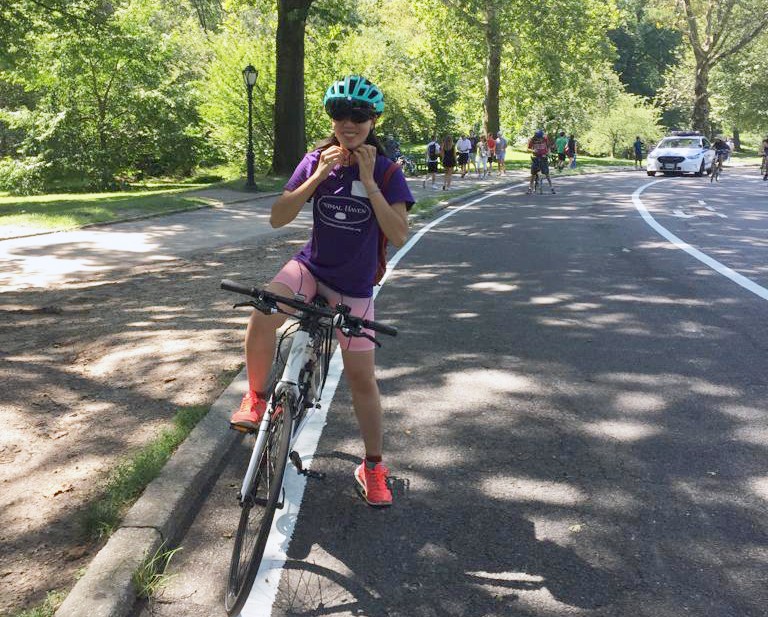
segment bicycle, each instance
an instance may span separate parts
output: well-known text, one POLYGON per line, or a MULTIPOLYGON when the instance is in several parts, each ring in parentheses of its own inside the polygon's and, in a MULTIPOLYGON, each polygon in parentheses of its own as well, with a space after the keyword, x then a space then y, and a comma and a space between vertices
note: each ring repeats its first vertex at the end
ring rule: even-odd
POLYGON ((723 168, 723 155, 718 153, 715 157, 715 160, 712 166, 710 177, 710 183, 718 182, 723 168))
POLYGON ((764 180, 768 179, 768 155, 763 154, 760 171, 760 175, 763 176, 763 180, 764 180))
POLYGON ((542 176, 541 171, 537 170, 534 176, 534 187, 533 194, 543 194, 543 180, 542 176))
POLYGON ((230 563, 224 607, 229 615, 237 615, 243 607, 252 587, 261 563, 275 511, 284 507, 285 497, 283 480, 289 459, 301 475, 322 479, 324 474, 304 468, 300 456, 293 448, 297 438, 315 409, 320 408, 321 396, 330 363, 334 329, 338 329, 347 336, 368 338, 379 346, 379 342, 364 329, 395 336, 396 328, 350 315, 350 308, 340 303, 332 310, 321 295, 308 303, 302 295, 290 298, 223 279, 221 289, 249 296, 249 300, 234 304, 235 308, 249 306, 267 315, 280 313, 292 316, 296 321, 284 330, 278 341, 274 363, 267 391, 268 406, 257 431, 250 460, 237 497, 241 511, 230 563), (299 311, 293 315, 285 306, 299 311))

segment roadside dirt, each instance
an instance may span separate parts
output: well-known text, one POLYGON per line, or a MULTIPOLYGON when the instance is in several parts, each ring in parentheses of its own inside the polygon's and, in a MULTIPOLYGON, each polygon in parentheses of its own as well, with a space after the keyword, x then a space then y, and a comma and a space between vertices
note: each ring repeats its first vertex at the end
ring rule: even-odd
POLYGON ((100 548, 100 543, 85 538, 80 519, 85 506, 98 495, 111 468, 167 425, 180 406, 210 405, 226 385, 226 376, 242 366, 242 340, 248 311, 232 311, 232 296, 219 290, 219 281, 224 277, 256 284, 266 283, 307 238, 302 231, 251 247, 222 249, 151 268, 143 268, 50 289, 36 289, 0 294, 0 490, 0 589, 0 615, 12 615, 42 602, 49 590, 71 590, 78 574, 100 548))

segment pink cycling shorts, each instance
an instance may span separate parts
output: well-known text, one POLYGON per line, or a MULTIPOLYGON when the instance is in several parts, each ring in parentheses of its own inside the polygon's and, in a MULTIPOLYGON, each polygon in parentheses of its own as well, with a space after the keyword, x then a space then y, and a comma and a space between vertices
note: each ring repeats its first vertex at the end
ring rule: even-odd
MULTIPOLYGON (((272 280, 272 282, 284 284, 295 294, 303 294, 309 301, 320 293, 332 308, 337 304, 342 303, 350 307, 352 315, 369 320, 374 320, 374 303, 373 298, 362 298, 347 296, 333 290, 316 279, 305 265, 293 259, 288 262, 272 280)), ((348 337, 343 335, 340 330, 335 329, 336 336, 342 349, 350 351, 369 351, 375 349, 375 343, 363 337, 348 337)), ((363 331, 372 336, 376 336, 373 331, 367 329, 363 331)))

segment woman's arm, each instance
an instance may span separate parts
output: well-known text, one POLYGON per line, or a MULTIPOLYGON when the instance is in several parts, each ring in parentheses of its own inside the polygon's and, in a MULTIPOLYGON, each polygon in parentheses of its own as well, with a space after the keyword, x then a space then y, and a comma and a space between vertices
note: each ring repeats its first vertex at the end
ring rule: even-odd
POLYGON ((338 146, 332 146, 323 151, 320 155, 314 172, 303 184, 293 191, 286 191, 272 204, 270 222, 273 228, 279 228, 292 222, 298 215, 304 205, 312 196, 320 183, 328 177, 332 169, 347 156, 348 152, 338 146))
POLYGON ((390 242, 397 247, 403 246, 407 240, 408 230, 407 208, 404 202, 399 202, 390 205, 384 197, 380 188, 373 177, 373 171, 377 154, 374 146, 363 145, 354 152, 360 169, 360 179, 365 187, 379 225, 382 231, 390 242))

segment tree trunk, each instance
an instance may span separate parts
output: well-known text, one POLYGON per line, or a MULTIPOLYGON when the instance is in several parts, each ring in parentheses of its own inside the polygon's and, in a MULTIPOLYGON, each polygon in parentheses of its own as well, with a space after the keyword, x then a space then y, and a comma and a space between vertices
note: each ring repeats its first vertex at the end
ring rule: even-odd
POLYGON ((501 52, 502 48, 499 30, 499 26, 495 3, 491 0, 487 5, 487 19, 485 32, 486 38, 487 55, 485 85, 484 116, 484 125, 485 133, 496 135, 500 129, 499 104, 500 76, 501 52))
POLYGON ((699 59, 697 63, 695 75, 694 104, 691 121, 693 129, 701 132, 705 135, 710 136, 711 129, 709 117, 709 98, 708 87, 710 66, 706 59, 699 59))
POLYGON ((740 152, 742 151, 741 143, 740 138, 740 132, 738 128, 734 127, 732 129, 732 137, 735 151, 740 152))
POLYGON ((304 96, 304 40, 306 19, 313 0, 278 0, 278 25, 276 35, 276 82, 275 95, 273 173, 280 175, 290 175, 306 152, 304 96))

